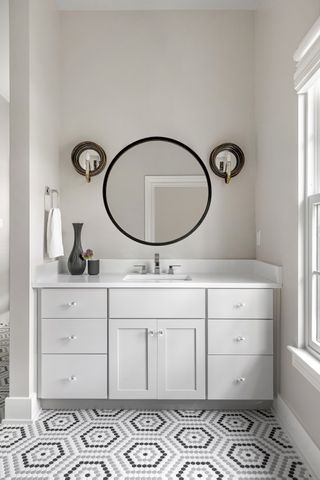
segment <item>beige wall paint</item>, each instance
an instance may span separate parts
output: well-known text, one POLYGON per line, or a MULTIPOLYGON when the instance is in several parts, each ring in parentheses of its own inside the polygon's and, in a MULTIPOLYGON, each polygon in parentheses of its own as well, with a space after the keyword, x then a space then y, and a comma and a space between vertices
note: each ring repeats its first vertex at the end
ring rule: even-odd
POLYGON ((242 173, 228 186, 219 178, 212 174, 213 200, 207 219, 192 236, 175 245, 158 248, 160 254, 167 257, 216 258, 255 258, 254 182, 255 164, 253 101, 253 12, 153 12, 62 12, 62 101, 61 128, 61 191, 65 248, 68 254, 72 245, 72 222, 84 222, 83 247, 93 248, 99 258, 135 258, 152 256, 156 248, 144 246, 129 240, 116 229, 108 218, 102 202, 102 189, 103 175, 94 178, 89 186, 73 169, 70 159, 71 149, 81 140, 94 140, 105 148, 109 162, 125 145, 139 138, 155 135, 169 136, 184 142, 197 152, 207 165, 210 151, 221 142, 234 141, 244 149, 247 162, 242 173))
MULTIPOLYGON (((58 63, 59 47, 59 17, 54 0, 10 0, 11 82, 10 133, 10 296, 11 303, 10 316, 11 333, 10 340, 10 397, 29 398, 35 388, 35 319, 36 313, 34 293, 31 287, 31 278, 34 267, 44 262, 44 189, 46 184, 58 188, 59 167, 58 156, 59 94, 58 63)), ((11 398, 6 405, 9 411, 11 398)))
POLYGON ((318 414, 320 399, 320 394, 292 367, 290 353, 286 350, 287 345, 296 345, 298 338, 298 311, 297 307, 298 265, 298 205, 297 112, 298 100, 293 85, 294 64, 293 54, 302 38, 320 14, 320 4, 318 0, 270 0, 257 12, 255 20, 255 44, 256 86, 255 91, 257 119, 257 149, 256 210, 256 225, 262 232, 261 248, 257 248, 257 259, 283 265, 283 282, 281 316, 281 349, 280 394, 297 416, 315 442, 320 448, 320 418, 318 414))
POLYGON ((39 265, 48 260, 46 253, 46 245, 44 235, 46 225, 47 213, 51 205, 50 198, 44 196, 45 186, 59 189, 59 162, 60 106, 60 20, 54 0, 31 0, 30 5, 30 155, 31 159, 30 168, 30 206, 32 214, 30 218, 31 238, 31 263, 33 267, 39 265))
POLYGON ((9 98, 9 0, 0 0, 0 96, 4 97, 8 102, 9 98))
POLYGON ((9 5, 9 0, 0 0, 0 219, 2 219, 3 225, 0 229, 0 323, 7 323, 9 318, 8 312, 9 310, 9 102, 9 5))
POLYGON ((8 323, 9 299, 9 104, 7 100, 0 95, 0 219, 2 219, 3 225, 0 229, 0 323, 8 323))

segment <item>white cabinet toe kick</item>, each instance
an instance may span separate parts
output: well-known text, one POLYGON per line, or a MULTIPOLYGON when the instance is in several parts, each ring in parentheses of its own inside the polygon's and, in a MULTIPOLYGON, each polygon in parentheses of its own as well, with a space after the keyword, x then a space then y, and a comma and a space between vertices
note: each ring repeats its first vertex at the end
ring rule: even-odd
POLYGON ((98 403, 106 399, 112 404, 116 401, 152 401, 158 406, 160 401, 197 401, 212 402, 245 401, 265 401, 274 399, 274 363, 273 359, 274 331, 274 307, 273 290, 266 288, 169 288, 39 288, 39 314, 38 397, 42 400, 66 400, 75 401, 92 400, 98 403))

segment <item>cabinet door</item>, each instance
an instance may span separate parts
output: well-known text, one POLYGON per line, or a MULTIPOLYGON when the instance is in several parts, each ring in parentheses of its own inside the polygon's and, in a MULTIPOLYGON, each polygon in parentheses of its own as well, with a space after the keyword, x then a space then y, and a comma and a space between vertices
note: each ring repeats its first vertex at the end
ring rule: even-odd
POLYGON ((157 394, 157 339, 156 330, 157 322, 153 319, 110 319, 109 324, 109 388, 110 398, 117 399, 125 398, 136 399, 145 399, 156 398, 157 394))
POLYGON ((204 320, 198 319, 163 319, 158 321, 158 398, 163 399, 205 399, 205 324, 204 320))

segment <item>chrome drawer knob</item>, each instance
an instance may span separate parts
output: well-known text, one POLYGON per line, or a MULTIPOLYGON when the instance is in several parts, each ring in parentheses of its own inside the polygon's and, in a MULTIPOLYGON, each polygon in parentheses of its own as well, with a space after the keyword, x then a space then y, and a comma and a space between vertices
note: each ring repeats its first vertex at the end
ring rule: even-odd
POLYGON ((244 383, 246 380, 246 378, 244 377, 240 377, 236 379, 236 383, 244 383))
POLYGON ((68 306, 71 307, 73 307, 77 306, 77 302, 73 301, 72 302, 68 302, 68 306))
POLYGON ((238 303, 233 307, 240 309, 238 308, 242 308, 246 306, 246 304, 242 302, 238 302, 240 303, 238 303))
POLYGON ((154 330, 149 330, 148 332, 150 336, 154 336, 154 332, 155 334, 154 330))
POLYGON ((77 338, 77 336, 75 335, 72 335, 68 336, 68 339, 71 340, 76 340, 77 338))
POLYGON ((162 336, 164 335, 164 331, 163 330, 159 330, 158 333, 161 337, 162 336))
POLYGON ((238 342, 241 342, 246 340, 246 338, 242 336, 238 336, 234 339, 238 342))
POLYGON ((71 382, 77 381, 77 377, 73 375, 71 376, 67 379, 71 382))

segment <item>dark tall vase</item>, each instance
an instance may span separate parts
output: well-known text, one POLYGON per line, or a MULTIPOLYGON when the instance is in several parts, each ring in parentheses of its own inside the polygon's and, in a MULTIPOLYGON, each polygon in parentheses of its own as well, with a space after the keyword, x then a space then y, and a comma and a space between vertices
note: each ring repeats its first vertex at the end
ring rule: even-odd
POLYGON ((74 244, 68 260, 68 267, 70 274, 75 275, 80 275, 84 272, 86 265, 86 260, 82 256, 83 252, 81 242, 81 231, 84 223, 73 223, 74 233, 74 244))

